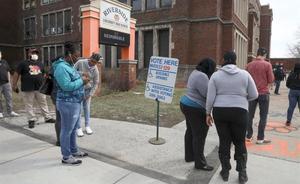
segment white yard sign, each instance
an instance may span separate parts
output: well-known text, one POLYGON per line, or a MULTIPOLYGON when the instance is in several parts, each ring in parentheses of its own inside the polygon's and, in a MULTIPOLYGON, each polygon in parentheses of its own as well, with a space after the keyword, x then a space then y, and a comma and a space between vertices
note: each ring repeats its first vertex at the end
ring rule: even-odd
POLYGON ((179 63, 179 59, 172 58, 158 57, 152 56, 150 60, 149 68, 148 71, 148 75, 145 90, 145 97, 148 98, 156 100, 157 99, 161 102, 169 103, 173 102, 172 101, 176 79, 177 71, 179 63))
POLYGON ((131 16, 130 12, 131 10, 129 6, 122 5, 121 3, 108 0, 103 0, 101 1, 100 2, 100 27, 103 28, 110 30, 118 31, 119 32, 126 33, 130 34, 130 20, 131 16))

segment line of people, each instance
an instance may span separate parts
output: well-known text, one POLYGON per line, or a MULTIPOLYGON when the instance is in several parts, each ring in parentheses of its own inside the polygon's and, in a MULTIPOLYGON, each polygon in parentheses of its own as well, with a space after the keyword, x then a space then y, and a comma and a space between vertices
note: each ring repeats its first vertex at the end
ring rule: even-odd
MULTIPOLYGON (((39 51, 33 48, 28 51, 28 59, 19 63, 13 77, 12 88, 10 82, 9 66, 5 60, 2 60, 2 54, 0 50, 0 91, 5 95, 7 111, 8 116, 20 116, 12 110, 12 90, 19 94, 18 82, 20 78, 21 93, 27 114, 28 128, 34 128, 38 119, 33 108, 35 101, 40 109, 46 123, 55 123, 55 128, 57 139, 56 145, 61 146, 62 162, 64 164, 76 165, 81 164, 81 160, 75 159, 78 157, 86 157, 87 153, 81 152, 76 143, 76 136, 81 137, 84 135, 80 124, 81 106, 83 106, 85 126, 85 131, 90 136, 93 132, 90 126, 90 105, 92 96, 94 96, 99 84, 99 71, 96 65, 102 62, 103 58, 98 53, 93 53, 91 57, 87 59, 83 58, 79 58, 80 53, 71 42, 67 42, 64 46, 65 55, 52 60, 52 65, 47 75, 43 64, 39 58, 39 51), (46 96, 39 91, 45 77, 52 79, 53 83, 53 88, 51 94, 51 98, 56 110, 56 119, 53 118, 49 111, 47 103, 46 96)), ((0 117, 3 117, 2 105, 0 102, 0 117)))
POLYGON ((204 154, 204 149, 205 141, 209 127, 215 123, 219 139, 219 157, 222 168, 220 175, 224 181, 228 181, 231 166, 230 161, 230 154, 231 144, 233 143, 235 147, 235 151, 234 158, 237 162, 236 169, 239 173, 239 183, 246 183, 248 180, 246 169, 247 157, 247 149, 245 143, 246 139, 251 142, 253 138, 253 120, 257 104, 259 105, 260 113, 260 118, 256 143, 259 144, 266 144, 272 141, 265 139, 264 134, 269 107, 269 88, 274 81, 274 77, 271 64, 265 60, 267 53, 266 49, 259 48, 257 58, 248 64, 245 71, 236 66, 236 54, 233 52, 227 52, 224 54, 222 67, 215 73, 216 64, 213 60, 208 58, 201 60, 189 77, 187 85, 187 91, 180 101, 181 110, 185 116, 186 121, 185 146, 185 162, 195 162, 195 168, 207 171, 213 170, 213 167, 207 163, 204 154))

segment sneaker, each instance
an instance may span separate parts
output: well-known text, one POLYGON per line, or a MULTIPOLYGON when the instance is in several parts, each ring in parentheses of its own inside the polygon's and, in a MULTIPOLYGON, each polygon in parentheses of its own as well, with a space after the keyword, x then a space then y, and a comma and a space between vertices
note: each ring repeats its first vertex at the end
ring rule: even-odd
POLYGON ((245 138, 246 142, 252 142, 253 138, 253 136, 250 138, 245 137, 247 138, 245 138))
POLYGON ((3 118, 4 117, 3 113, 0 113, 0 118, 3 118))
POLYGON ((288 121, 287 120, 285 125, 287 126, 291 126, 291 122, 288 121))
POLYGON ((93 133, 92 129, 90 127, 86 127, 85 129, 87 134, 90 135, 93 133))
POLYGON ((8 115, 12 117, 16 117, 21 116, 19 114, 13 111, 8 115))
POLYGON ((72 156, 71 155, 68 159, 64 159, 63 157, 62 162, 62 164, 71 165, 79 165, 83 162, 82 161, 77 159, 72 156))
POLYGON ((89 156, 87 155, 89 154, 81 151, 76 152, 78 153, 73 153, 72 156, 77 158, 81 158, 89 156))
POLYGON ((45 122, 48 123, 55 123, 56 121, 56 120, 52 118, 48 118, 46 119, 45 117, 45 122))
POLYGON ((28 123, 28 127, 31 129, 35 127, 35 120, 29 120, 28 123))
POLYGON ((83 128, 80 128, 76 130, 77 136, 79 137, 83 137, 84 135, 82 129, 83 128))
POLYGON ((265 140, 258 140, 257 139, 256 144, 266 144, 271 143, 271 140, 263 139, 265 140))

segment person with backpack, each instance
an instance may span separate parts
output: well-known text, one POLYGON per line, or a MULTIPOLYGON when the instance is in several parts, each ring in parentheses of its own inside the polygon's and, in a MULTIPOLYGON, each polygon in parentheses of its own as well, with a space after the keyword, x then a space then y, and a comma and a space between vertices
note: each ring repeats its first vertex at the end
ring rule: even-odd
POLYGON ((289 75, 286 82, 286 85, 289 89, 288 99, 289 101, 289 106, 287 110, 287 115, 286 126, 290 126, 293 115, 294 110, 298 103, 299 103, 300 97, 300 63, 296 63, 293 70, 289 75))

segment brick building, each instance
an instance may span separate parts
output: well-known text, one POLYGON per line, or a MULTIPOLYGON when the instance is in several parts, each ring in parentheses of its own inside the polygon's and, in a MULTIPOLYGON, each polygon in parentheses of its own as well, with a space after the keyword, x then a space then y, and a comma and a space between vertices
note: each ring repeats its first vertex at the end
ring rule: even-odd
MULTIPOLYGON (((267 49, 269 54, 270 54, 271 48, 271 40, 272 28, 271 30, 273 17, 273 12, 269 5, 266 5, 261 7, 261 17, 260 34, 260 47, 266 48, 267 49)), ((270 56, 271 55, 268 55, 268 59, 270 56)))
POLYGON ((89 3, 89 0, 67 0, 69 1, 60 0, 4 0, 7 2, 3 3, 6 7, 0 6, 0 12, 1 12, 8 17, 13 17, 14 21, 10 19, 5 18, 5 16, 1 16, 1 25, 3 21, 7 27, 1 26, 2 30, 0 30, 0 48, 4 48, 4 54, 10 62, 14 65, 18 62, 26 57, 26 50, 31 47, 35 47, 41 51, 42 59, 47 66, 50 60, 58 56, 63 55, 63 43, 67 40, 74 42, 79 48, 81 42, 80 11, 79 7, 80 5, 89 3), (5 36, 8 34, 12 34, 9 36, 5 36))
POLYGON ((248 35, 249 39, 248 44, 248 62, 249 62, 254 58, 256 57, 256 53, 259 47, 260 37, 260 22, 261 18, 260 16, 261 10, 261 6, 259 0, 250 0, 249 2, 249 6, 248 25, 248 35))
MULTIPOLYGON (((228 50, 235 50, 238 56, 238 65, 243 68, 247 62, 247 58, 254 55, 254 52, 258 46, 259 26, 261 31, 265 31, 271 34, 271 26, 266 21, 259 21, 272 17, 268 6, 262 9, 258 0, 118 0, 132 6, 132 17, 137 19, 136 32, 136 53, 135 57, 138 62, 138 69, 148 68, 149 57, 153 55, 180 58, 180 69, 191 69, 202 57, 210 57, 216 60, 220 65, 223 53, 228 50), (254 27, 249 26, 251 23, 254 27), (265 22, 268 26, 264 26, 265 22)), ((49 60, 63 53, 62 45, 65 41, 70 40, 74 42, 80 49, 81 41, 81 33, 80 6, 91 3, 89 1, 98 2, 101 0, 3 0, 0 10, 1 14, 0 19, 0 48, 3 50, 5 58, 13 65, 25 58, 26 48, 35 47, 41 50, 42 60, 47 64, 49 60), (9 20, 5 17, 11 17, 9 20)), ((106 68, 114 68, 118 67, 118 60, 120 53, 120 48, 113 46, 106 46, 100 45, 100 51, 105 60, 104 64, 106 68)), ((265 32, 260 34, 260 38, 266 39, 265 32)), ((260 43, 260 45, 270 44, 270 39, 266 42, 260 43)), ((185 74, 179 77, 185 78, 189 72, 184 72, 185 74)), ((266 48, 270 48, 270 45, 266 45, 266 48)))

